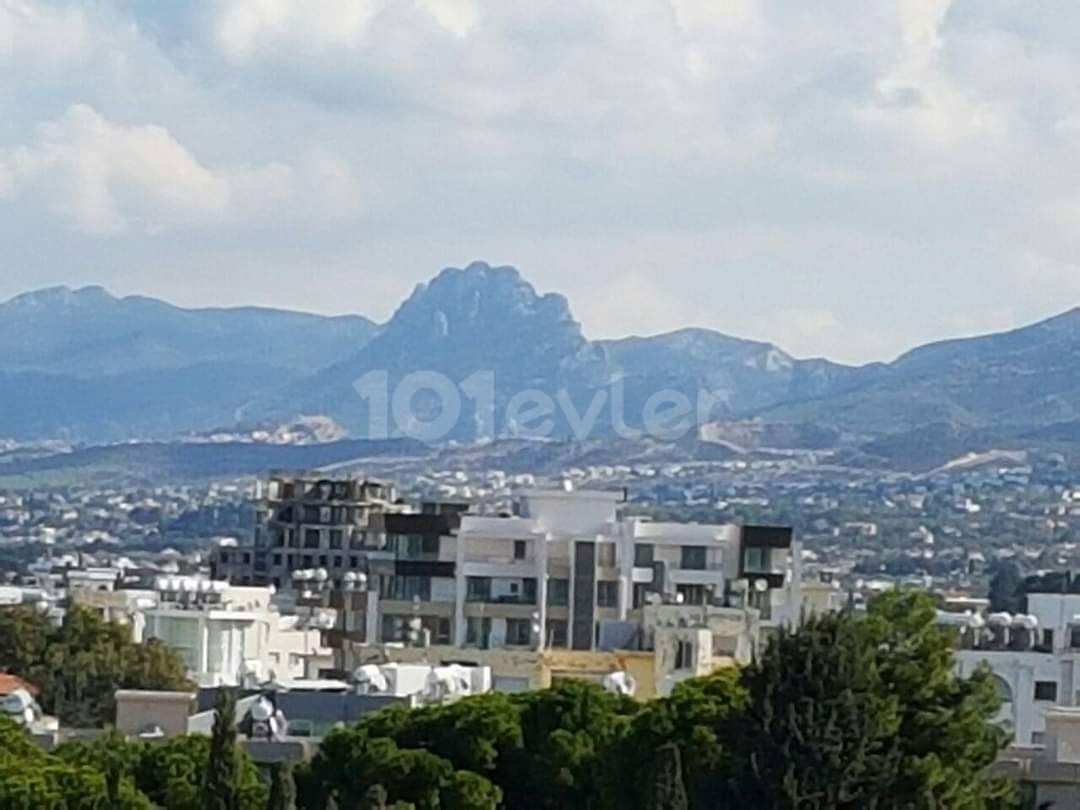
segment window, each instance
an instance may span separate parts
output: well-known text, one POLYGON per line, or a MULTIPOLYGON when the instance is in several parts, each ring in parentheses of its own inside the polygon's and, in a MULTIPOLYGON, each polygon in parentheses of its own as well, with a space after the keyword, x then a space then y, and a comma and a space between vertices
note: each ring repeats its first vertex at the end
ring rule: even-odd
POLYGON ((761 547, 746 547, 743 552, 743 568, 744 572, 753 573, 768 573, 771 567, 770 562, 770 549, 761 547))
POLYGON ((343 531, 339 529, 334 529, 329 531, 329 543, 331 549, 341 549, 343 545, 343 531))
POLYGON ((483 649, 488 649, 490 640, 491 620, 489 617, 468 617, 466 629, 466 644, 472 646, 477 646, 483 649))
POLYGON ((221 551, 219 555, 220 560, 223 564, 227 564, 229 561, 229 556, 228 552, 221 551))
POLYGON ((674 668, 677 670, 689 669, 693 668, 693 644, 688 641, 678 641, 676 644, 675 664, 674 668))
POLYGON ((356 569, 360 567, 360 558, 357 556, 350 556, 350 568, 356 569))
POLYGON ((546 627, 547 647, 563 648, 567 647, 567 622, 564 620, 548 620, 546 627))
POLYGON ((328 567, 329 563, 328 556, 326 555, 319 555, 319 565, 322 569, 328 567))
POLYGON ((302 564, 305 568, 309 568, 313 567, 313 559, 312 555, 306 554, 302 556, 302 564))
POLYGON ((282 488, 282 499, 287 500, 291 499, 295 497, 295 485, 292 483, 285 483, 282 488))
POLYGON ((678 585, 676 593, 682 597, 683 604, 690 605, 705 605, 705 587, 702 585, 678 585))
POLYGON ((707 548, 704 546, 683 546, 681 549, 681 568, 688 570, 705 570, 707 566, 706 564, 707 548))
POLYGON ((597 546, 597 565, 603 567, 614 567, 616 564, 616 548, 614 543, 599 543, 597 546))
POLYGON ((568 606, 569 600, 569 580, 565 579, 553 579, 549 580, 548 584, 547 603, 548 607, 564 607, 568 606))
POLYGON ((305 531, 304 548, 318 548, 320 544, 320 532, 316 529, 309 529, 305 531))
POLYGON ((612 608, 617 607, 618 603, 619 583, 616 581, 597 581, 597 607, 612 608))
POLYGON ((410 617, 398 615, 384 615, 382 618, 382 642, 403 642, 408 640, 408 621, 410 617))
POLYGON ((527 619, 515 619, 511 618, 506 620, 506 644, 512 646, 528 646, 531 642, 531 622, 527 619))
POLYGON ((645 583, 635 583, 633 587, 632 600, 633 609, 639 609, 645 606, 648 595, 651 589, 650 585, 645 583))
POLYGON ((654 560, 654 548, 653 544, 639 543, 634 545, 634 563, 635 567, 652 567, 654 560))
POLYGON ((430 601, 431 591, 431 578, 424 576, 383 576, 380 581, 382 598, 387 599, 406 601, 419 597, 421 601, 430 601))
POLYGON ((392 534, 387 536, 386 546, 388 550, 393 551, 398 558, 414 560, 431 559, 438 555, 439 545, 439 535, 404 535, 392 534))
POLYGON ((252 561, 251 553, 243 553, 243 563, 246 565, 250 565, 252 561))
POLYGON ((319 516, 320 514, 318 506, 305 506, 303 512, 303 522, 313 524, 319 522, 319 516))
POLYGON ((273 566, 280 566, 282 563, 282 555, 279 553, 275 553, 273 556, 273 566))
POLYGON ((527 548, 527 542, 523 540, 514 540, 514 560, 523 560, 526 558, 527 548))
POLYGON ((471 602, 486 602, 491 600, 491 579, 488 577, 467 577, 466 601, 471 602))
POLYGON ((1054 702, 1057 698, 1057 683, 1053 681, 1036 681, 1034 689, 1034 700, 1039 701, 1054 702))
POLYGON ((271 529, 270 536, 271 546, 276 547, 283 547, 285 544, 285 539, 284 532, 279 528, 271 529))

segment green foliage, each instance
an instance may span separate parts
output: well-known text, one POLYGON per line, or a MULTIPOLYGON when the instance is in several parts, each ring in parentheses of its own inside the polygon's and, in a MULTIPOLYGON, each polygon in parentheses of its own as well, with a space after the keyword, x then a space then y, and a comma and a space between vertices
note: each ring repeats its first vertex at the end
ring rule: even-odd
POLYGON ((190 688, 182 662, 173 652, 154 639, 140 645, 132 641, 129 628, 103 620, 95 611, 75 605, 66 612, 62 624, 57 628, 41 613, 30 608, 19 607, 0 610, 0 669, 19 675, 40 689, 39 701, 46 712, 56 715, 64 725, 76 727, 99 727, 112 721, 115 713, 114 691, 121 688, 142 689, 182 690, 190 688))
POLYGON ((216 696, 213 723, 208 761, 205 774, 204 799, 206 810, 237 810, 239 804, 238 789, 238 752, 236 738, 236 695, 232 689, 220 688, 216 696))
POLYGON ((1010 786, 980 776, 1008 740, 1004 732, 989 722, 999 709, 999 700, 989 672, 982 669, 966 680, 955 677, 952 629, 936 624, 934 604, 927 595, 913 592, 894 592, 880 596, 869 607, 867 618, 858 627, 867 636, 863 644, 877 651, 877 665, 885 688, 898 699, 899 717, 900 772, 887 807, 938 810, 978 810, 1010 802, 1014 796, 1010 786))
POLYGON ((610 770, 617 761, 619 747, 629 730, 632 718, 641 706, 628 698, 610 694, 595 685, 579 681, 565 681, 550 689, 517 695, 512 698, 520 713, 522 744, 511 751, 498 782, 506 794, 506 805, 525 810, 554 810, 558 808, 600 808, 612 805, 610 770))
MULTIPOLYGON (((111 733, 93 742, 75 742, 62 745, 55 754, 64 762, 87 767, 108 777, 110 762, 117 763, 122 787, 129 783, 146 801, 146 806, 168 810, 204 810, 203 790, 211 745, 210 738, 200 735, 187 735, 160 742, 125 742, 119 734, 111 733)), ((237 749, 237 810, 264 810, 266 806, 266 788, 256 766, 243 751, 237 749)))
POLYGON ((737 733, 737 724, 747 706, 748 698, 738 670, 731 668, 678 684, 667 699, 650 701, 633 719, 629 734, 621 747, 620 760, 612 789, 620 799, 619 807, 634 807, 650 788, 653 765, 657 751, 669 741, 679 748, 684 782, 691 808, 713 808, 717 797, 727 788, 727 780, 731 767, 731 741, 737 733))
POLYGON ((781 632, 758 661, 745 672, 744 681, 751 698, 739 739, 742 745, 742 786, 751 806, 784 810, 818 807, 840 810, 878 810, 895 779, 901 762, 897 736, 900 726, 900 700, 884 686, 877 664, 876 651, 867 645, 860 624, 845 615, 812 616, 799 632, 781 632))
POLYGON ((153 810, 153 805, 137 791, 129 779, 117 779, 111 793, 107 773, 90 762, 69 761, 61 757, 44 752, 30 740, 24 731, 5 718, 0 718, 0 807, 10 810, 153 810))

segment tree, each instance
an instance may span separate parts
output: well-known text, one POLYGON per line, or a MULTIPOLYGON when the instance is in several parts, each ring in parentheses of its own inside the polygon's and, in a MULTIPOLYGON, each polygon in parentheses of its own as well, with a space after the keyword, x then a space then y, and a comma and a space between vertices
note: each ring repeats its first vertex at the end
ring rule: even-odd
POLYGON ((652 789, 649 794, 647 806, 648 810, 688 810, 688 800, 682 777, 681 757, 679 747, 671 742, 658 749, 652 780, 652 789))
POLYGON ((863 644, 876 651, 882 686, 899 699, 899 740, 901 759, 898 777, 884 808, 933 808, 937 810, 968 810, 1009 805, 1015 796, 1011 785, 983 776, 1007 741, 1007 735, 991 722, 1001 704, 989 670, 982 669, 966 680, 956 676, 953 646, 955 630, 938 624, 934 605, 928 594, 897 591, 880 596, 869 605, 867 618, 858 625, 866 637, 863 644))
POLYGON ((182 662, 174 652, 156 640, 138 644, 133 641, 129 627, 106 621, 91 609, 75 605, 68 609, 60 626, 54 626, 45 615, 31 608, 21 607, 0 609, 0 668, 22 677, 40 688, 39 701, 46 712, 56 715, 64 725, 78 727, 99 727, 113 721, 115 712, 115 693, 117 689, 185 690, 191 688, 182 662))
POLYGON ((271 782, 267 810, 296 810, 296 789, 291 764, 283 763, 273 767, 271 771, 271 782))
POLYGON ((718 796, 727 789, 732 770, 732 741, 738 733, 738 723, 747 705, 747 693, 740 680, 740 671, 733 666, 702 678, 691 679, 677 684, 668 698, 651 701, 633 718, 629 732, 620 747, 618 767, 613 770, 611 789, 619 798, 618 807, 639 807, 651 786, 651 775, 657 751, 669 742, 679 747, 683 779, 690 807, 694 810, 714 810, 718 796))
POLYGON ((231 688, 219 688, 215 701, 215 713, 207 762, 204 792, 204 802, 207 810, 237 810, 239 805, 237 793, 238 772, 235 711, 236 695, 231 688))
POLYGON ((90 761, 72 761, 47 753, 34 744, 23 730, 6 718, 0 718, 0 806, 8 810, 96 810, 107 807, 111 810, 155 810, 148 799, 137 790, 129 779, 117 778, 112 786, 108 784, 110 776, 90 761))
POLYGON ((784 629, 766 649, 760 660, 747 669, 743 678, 751 698, 741 734, 742 792, 749 806, 781 810, 817 807, 833 810, 881 810, 901 763, 897 735, 900 725, 899 699, 882 684, 875 655, 857 621, 845 615, 812 616, 797 633, 784 629))

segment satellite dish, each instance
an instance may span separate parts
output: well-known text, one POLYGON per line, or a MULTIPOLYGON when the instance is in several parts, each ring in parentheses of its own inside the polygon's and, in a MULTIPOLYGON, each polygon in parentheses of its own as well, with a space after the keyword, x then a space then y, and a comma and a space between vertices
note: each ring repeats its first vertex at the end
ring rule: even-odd
POLYGON ((754 587, 757 592, 762 593, 768 590, 769 586, 767 580, 763 579, 757 579, 754 583, 754 587))

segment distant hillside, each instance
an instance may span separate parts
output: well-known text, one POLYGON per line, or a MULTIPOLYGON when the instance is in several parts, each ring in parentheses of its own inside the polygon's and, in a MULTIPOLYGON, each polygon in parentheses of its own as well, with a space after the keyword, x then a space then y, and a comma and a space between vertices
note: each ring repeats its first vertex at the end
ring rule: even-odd
MULTIPOLYGON (((715 418, 731 417, 794 398, 819 395, 855 373, 854 369, 820 360, 797 361, 772 344, 744 340, 698 328, 656 336, 591 342, 585 338, 564 297, 553 294, 540 295, 515 269, 476 262, 463 269, 447 268, 427 285, 420 285, 373 340, 354 355, 254 403, 243 412, 247 419, 289 418, 302 413, 325 413, 362 436, 371 422, 367 404, 358 394, 353 384, 370 372, 387 371, 389 392, 408 374, 434 370, 459 383, 477 372, 494 372, 496 435, 503 435, 521 426, 506 423, 507 405, 516 394, 533 388, 556 400, 562 394, 574 407, 569 419, 560 407, 551 416, 554 437, 571 436, 574 414, 583 419, 598 396, 607 397, 613 383, 620 382, 624 395, 623 417, 629 427, 640 427, 646 403, 653 394, 666 389, 679 391, 696 404, 700 391, 716 394, 715 418)), ((475 438, 480 421, 469 398, 462 398, 463 413, 451 438, 475 438)), ((413 404, 418 418, 428 420, 438 415, 438 400, 417 397, 413 404)), ((612 427, 611 398, 599 410, 593 434, 610 434, 612 427)))
MULTIPOLYGON (((458 384, 479 372, 494 374, 494 425, 467 395, 449 438, 468 442, 480 436, 512 437, 521 426, 507 419, 507 406, 517 394, 534 389, 561 403, 551 417, 553 438, 572 438, 574 419, 587 419, 590 404, 601 403, 589 439, 613 439, 612 397, 621 390, 625 425, 639 429, 648 398, 665 389, 680 392, 696 404, 699 391, 713 395, 704 433, 732 451, 782 449, 838 450, 841 458, 905 469, 927 469, 969 452, 1080 445, 1080 309, 1007 333, 934 343, 913 350, 893 362, 851 368, 822 359, 798 360, 771 343, 747 340, 704 329, 684 329, 662 335, 588 341, 563 295, 539 293, 516 269, 476 262, 462 269, 448 268, 415 289, 384 326, 358 316, 331 318, 265 309, 185 310, 148 298, 116 298, 99 288, 42 290, 0 304, 0 438, 66 438, 90 442, 171 437, 189 432, 277 425, 312 416, 327 416, 357 438, 371 437, 369 404, 353 386, 371 372, 386 372, 388 395, 405 376, 422 371, 438 372, 458 384)), ((411 403, 413 420, 428 421, 439 415, 440 400, 421 390, 411 403)))
POLYGON ((410 440, 371 441, 350 440, 322 444, 299 446, 247 443, 141 443, 101 446, 27 459, 7 459, 0 456, 0 482, 10 486, 18 485, 20 477, 39 482, 59 482, 73 480, 85 482, 98 480, 119 483, 195 480, 253 475, 263 476, 275 469, 304 470, 376 459, 424 458, 434 452, 424 444, 410 440))
POLYGON ((263 308, 185 310, 153 299, 140 297, 116 298, 97 286, 76 290, 60 287, 22 295, 0 305, 0 437, 70 437, 94 440, 166 436, 235 422, 235 410, 259 394, 326 365, 366 344, 378 327, 361 316, 332 318, 263 308))

